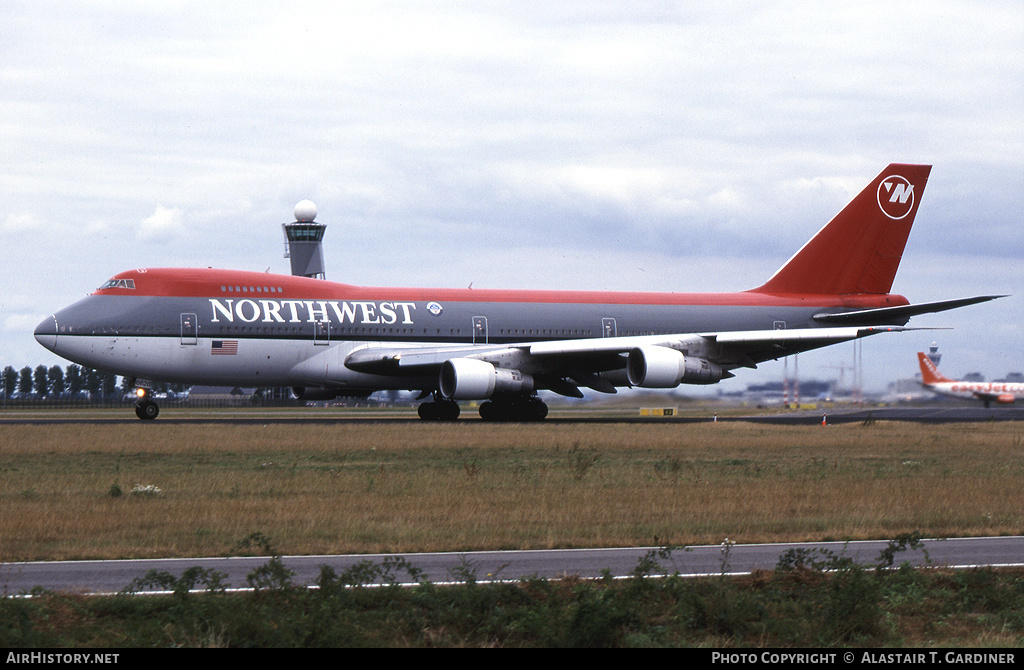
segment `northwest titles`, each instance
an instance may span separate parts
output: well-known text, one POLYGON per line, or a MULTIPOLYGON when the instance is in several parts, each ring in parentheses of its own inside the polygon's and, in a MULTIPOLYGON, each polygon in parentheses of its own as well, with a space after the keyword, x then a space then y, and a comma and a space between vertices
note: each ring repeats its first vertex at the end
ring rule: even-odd
POLYGON ((312 300, 227 299, 223 300, 210 298, 213 323, 240 321, 246 323, 320 323, 327 322, 359 324, 379 324, 386 325, 397 324, 410 325, 414 324, 413 316, 416 306, 414 302, 395 302, 312 300))

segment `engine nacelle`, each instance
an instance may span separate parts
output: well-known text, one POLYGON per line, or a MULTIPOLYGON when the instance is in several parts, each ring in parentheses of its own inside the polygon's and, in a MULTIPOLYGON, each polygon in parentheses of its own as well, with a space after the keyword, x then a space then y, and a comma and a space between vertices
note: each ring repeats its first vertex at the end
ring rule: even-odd
POLYGON ((439 390, 446 399, 461 400, 487 399, 497 394, 508 393, 522 394, 532 392, 535 386, 532 377, 517 370, 496 368, 492 364, 475 359, 462 358, 448 360, 443 363, 439 375, 439 390))
POLYGON ((297 400, 308 401, 326 401, 335 399, 340 394, 338 389, 315 387, 311 388, 299 387, 293 387, 290 389, 293 398, 297 400))
POLYGON ((629 352, 627 363, 627 378, 631 385, 646 388, 673 388, 682 383, 695 384, 715 384, 726 376, 720 365, 701 358, 687 357, 678 351, 667 347, 651 346, 635 348, 629 352))

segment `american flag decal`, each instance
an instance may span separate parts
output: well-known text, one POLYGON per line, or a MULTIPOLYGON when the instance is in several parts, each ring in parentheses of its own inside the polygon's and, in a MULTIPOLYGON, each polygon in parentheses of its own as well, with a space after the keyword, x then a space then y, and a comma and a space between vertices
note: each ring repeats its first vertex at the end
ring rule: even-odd
POLYGON ((225 341, 213 340, 211 346, 211 355, 236 355, 238 348, 238 340, 223 340, 225 341))

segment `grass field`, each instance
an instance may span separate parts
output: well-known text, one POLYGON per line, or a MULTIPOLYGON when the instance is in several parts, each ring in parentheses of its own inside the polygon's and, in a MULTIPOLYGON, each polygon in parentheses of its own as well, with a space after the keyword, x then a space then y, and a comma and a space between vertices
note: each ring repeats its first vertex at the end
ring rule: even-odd
POLYGON ((727 422, 694 424, 645 423, 427 424, 416 421, 243 425, 235 423, 176 424, 158 421, 103 425, 0 425, 0 561, 225 555, 243 538, 259 531, 283 554, 302 554, 721 543, 727 537, 737 542, 885 538, 916 531, 926 536, 1021 534, 1024 529, 1024 462, 1020 427, 1012 423, 929 425, 882 422, 802 428, 727 422))

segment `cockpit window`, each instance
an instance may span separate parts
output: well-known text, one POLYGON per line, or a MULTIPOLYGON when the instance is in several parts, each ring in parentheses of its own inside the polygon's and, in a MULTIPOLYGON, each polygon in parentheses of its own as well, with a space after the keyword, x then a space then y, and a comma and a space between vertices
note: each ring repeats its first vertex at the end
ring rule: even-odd
POLYGON ((135 290, 135 283, 133 279, 110 279, 102 285, 99 289, 100 290, 116 288, 135 290))

